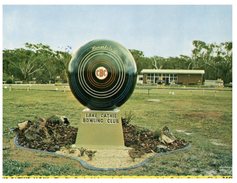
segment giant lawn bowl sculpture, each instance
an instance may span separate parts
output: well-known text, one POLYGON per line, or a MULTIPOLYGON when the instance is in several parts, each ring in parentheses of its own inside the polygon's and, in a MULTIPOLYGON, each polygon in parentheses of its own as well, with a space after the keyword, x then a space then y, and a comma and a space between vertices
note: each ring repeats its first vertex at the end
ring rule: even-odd
POLYGON ((116 42, 108 40, 95 40, 86 44, 76 51, 71 60, 69 64, 68 72, 69 74, 69 82, 71 90, 74 95, 80 103, 92 110, 112 110, 119 107, 127 101, 131 95, 134 89, 136 83, 137 71, 136 64, 133 57, 129 51, 124 47, 120 44, 116 42))

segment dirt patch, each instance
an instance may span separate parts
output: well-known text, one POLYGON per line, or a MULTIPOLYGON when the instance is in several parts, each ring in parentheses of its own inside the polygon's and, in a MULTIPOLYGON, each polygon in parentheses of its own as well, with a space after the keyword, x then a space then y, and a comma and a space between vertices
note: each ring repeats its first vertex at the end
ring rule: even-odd
POLYGON ((178 130, 177 128, 176 132, 180 133, 184 133, 185 135, 189 135, 187 136, 194 134, 190 132, 188 132, 185 130, 178 130))
POLYGON ((186 114, 184 114, 184 117, 186 118, 199 119, 197 120, 206 119, 220 119, 222 115, 222 112, 212 111, 198 111, 196 112, 190 112, 186 114))
POLYGON ((94 157, 90 159, 86 154, 82 155, 76 151, 76 148, 74 148, 76 152, 70 153, 71 149, 67 151, 64 150, 58 151, 55 153, 63 155, 67 157, 72 157, 75 159, 82 160, 86 162, 94 167, 101 168, 115 168, 117 169, 122 168, 126 168, 131 167, 143 162, 145 160, 150 157, 154 155, 156 153, 149 153, 145 154, 142 156, 133 160, 129 155, 128 152, 132 149, 130 148, 125 148, 127 147, 122 148, 110 147, 108 148, 94 147, 94 150, 92 147, 90 151, 96 151, 96 153, 94 157))
POLYGON ((160 99, 149 99, 146 101, 151 102, 160 102, 160 99))
POLYGON ((218 139, 210 139, 211 144, 218 146, 228 146, 228 145, 223 143, 218 139))

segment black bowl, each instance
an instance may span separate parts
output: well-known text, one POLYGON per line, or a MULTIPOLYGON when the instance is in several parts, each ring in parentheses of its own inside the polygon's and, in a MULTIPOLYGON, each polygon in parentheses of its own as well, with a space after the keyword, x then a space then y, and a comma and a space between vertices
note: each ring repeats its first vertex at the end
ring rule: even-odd
POLYGON ((136 64, 133 57, 129 51, 124 47, 118 43, 113 41, 107 40, 94 40, 86 44, 76 51, 71 60, 68 68, 69 84, 72 92, 79 102, 90 109, 95 110, 112 110, 126 102, 133 92, 136 84, 137 76, 137 71, 136 64))

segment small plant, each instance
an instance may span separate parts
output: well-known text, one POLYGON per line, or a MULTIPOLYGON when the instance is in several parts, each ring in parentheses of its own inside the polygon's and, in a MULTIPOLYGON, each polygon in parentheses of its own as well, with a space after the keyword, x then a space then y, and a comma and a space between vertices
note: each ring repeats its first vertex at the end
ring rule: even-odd
POLYGON ((9 78, 6 80, 6 84, 14 84, 15 82, 13 78, 9 78))
POLYGON ((70 144, 66 144, 64 147, 68 150, 72 147, 71 146, 70 144))
POLYGON ((94 154, 98 151, 86 150, 85 153, 88 157, 91 162, 92 158, 96 155, 94 154))
POLYGON ((85 148, 81 147, 80 149, 79 147, 80 155, 80 156, 84 156, 84 154, 86 150, 85 148))
POLYGON ((77 151, 74 149, 70 149, 69 152, 71 154, 73 154, 77 151))
POLYGON ((160 129, 158 129, 154 131, 154 138, 158 140, 159 140, 160 136, 161 136, 161 132, 160 129))
POLYGON ((122 125, 126 126, 127 125, 134 119, 134 113, 131 111, 127 112, 126 111, 124 117, 121 118, 122 122, 122 125))
POLYGON ((133 162, 135 162, 135 158, 141 158, 142 155, 144 155, 144 152, 141 151, 136 149, 130 149, 128 152, 128 153, 131 158, 133 162))

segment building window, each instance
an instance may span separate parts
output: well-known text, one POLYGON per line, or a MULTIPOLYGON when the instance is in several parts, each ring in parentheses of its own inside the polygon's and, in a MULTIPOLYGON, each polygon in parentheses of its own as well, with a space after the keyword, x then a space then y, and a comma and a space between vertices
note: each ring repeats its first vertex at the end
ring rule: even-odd
POLYGON ((173 83, 177 83, 178 78, 177 74, 169 74, 165 73, 167 74, 155 73, 149 73, 148 72, 147 77, 146 79, 147 83, 154 84, 164 84, 162 83, 168 84, 173 83))

